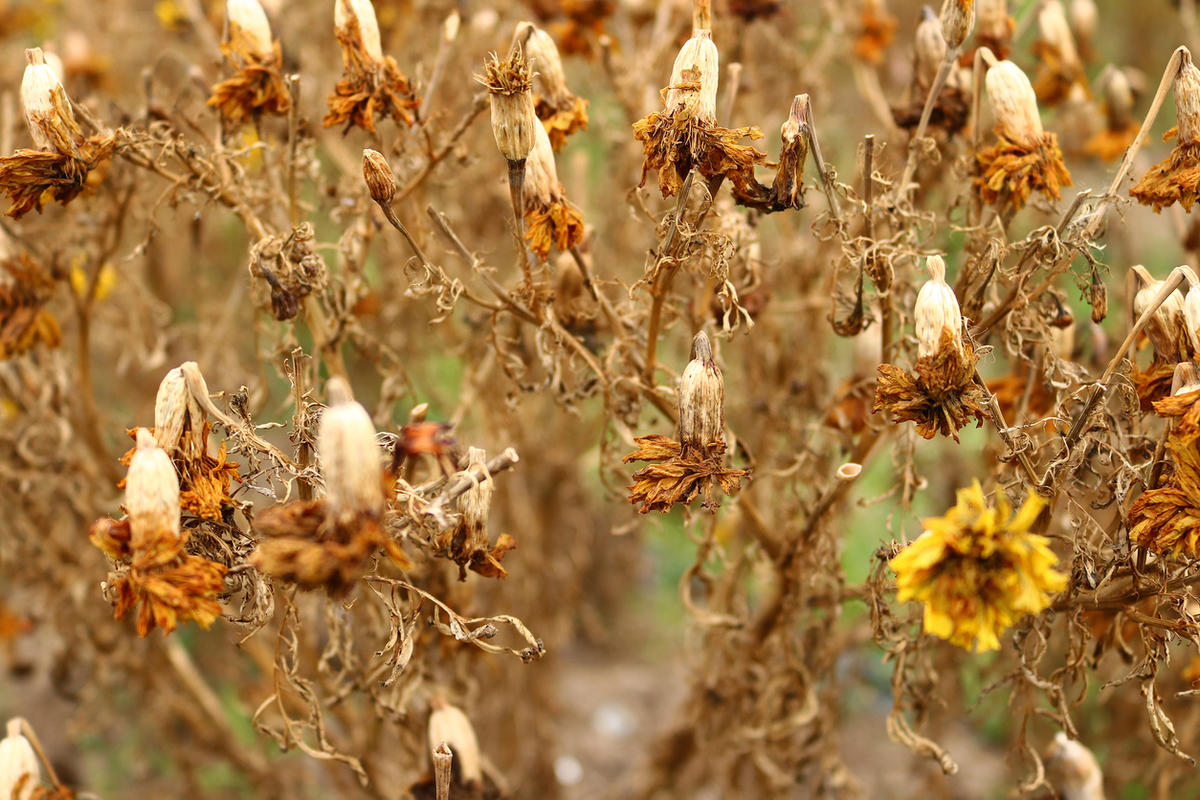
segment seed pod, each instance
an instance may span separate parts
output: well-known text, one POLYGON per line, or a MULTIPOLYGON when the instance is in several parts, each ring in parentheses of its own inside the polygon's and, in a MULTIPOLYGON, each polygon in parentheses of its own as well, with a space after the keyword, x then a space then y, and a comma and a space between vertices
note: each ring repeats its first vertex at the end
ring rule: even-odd
POLYGON ((529 22, 518 23, 513 43, 518 43, 523 47, 545 98, 553 107, 560 108, 571 102, 572 94, 568 88, 565 73, 559 52, 553 39, 548 33, 529 22))
POLYGON ((177 455, 186 460, 195 460, 200 458, 206 450, 204 427, 207 417, 202 406, 189 388, 184 370, 189 365, 198 372, 198 366, 193 362, 186 363, 169 371, 160 384, 155 401, 155 424, 154 436, 159 445, 171 456, 177 455))
POLYGON ((1108 312, 1107 287, 1097 272, 1093 271, 1090 283, 1088 299, 1091 306, 1091 320, 1098 325, 1106 318, 1108 312))
POLYGON ((40 769, 37 757, 29 741, 20 731, 20 722, 17 718, 8 721, 6 736, 0 742, 0 797, 4 800, 30 800, 40 782, 40 769), (20 791, 15 790, 20 785, 20 791))
POLYGON ((363 169, 364 179, 372 200, 382 205, 390 205, 397 191, 397 187, 394 174, 386 158, 378 151, 371 149, 363 149, 363 169))
POLYGON ((1195 65, 1189 52, 1184 50, 1182 54, 1181 65, 1174 82, 1174 94, 1178 124, 1178 145, 1200 142, 1200 70, 1195 65))
POLYGON ((922 12, 922 20, 917 27, 915 35, 915 78, 919 86, 928 87, 933 83, 948 50, 940 22, 929 7, 925 6, 922 12))
POLYGON ((693 118, 710 125, 716 125, 716 103, 719 74, 719 57, 717 48, 708 30, 695 30, 692 37, 681 48, 674 63, 671 79, 665 98, 666 111, 683 118, 693 118))
POLYGON ((955 48, 960 47, 970 34, 975 18, 975 11, 974 0, 945 0, 940 15, 943 35, 949 47, 955 48))
POLYGON ((536 130, 543 128, 536 115, 532 95, 532 73, 520 47, 514 46, 505 60, 501 61, 493 53, 485 64, 485 74, 480 80, 490 94, 492 132, 500 152, 510 163, 525 161, 534 147, 536 130))
POLYGON ((707 335, 702 331, 695 335, 692 343, 690 360, 680 378, 678 392, 680 441, 685 450, 696 449, 703 453, 708 445, 723 440, 724 416, 724 382, 722 374, 712 356, 711 344, 707 335))
POLYGON ((479 785, 483 778, 480 750, 474 729, 466 715, 458 708, 448 704, 438 698, 435 702, 435 708, 430 716, 428 727, 428 740, 431 754, 443 743, 448 745, 451 749, 463 783, 479 785))
POLYGON ((1200 375, 1197 371, 1195 363, 1190 361, 1185 361, 1176 365, 1173 373, 1171 395, 1175 396, 1200 390, 1200 375))
POLYGON ((993 40, 1004 41, 1011 35, 1009 24, 1008 0, 979 0, 977 15, 977 35, 993 40))
POLYGON ((482 448, 468 447, 466 470, 472 474, 477 482, 461 496, 458 502, 462 517, 462 525, 465 532, 465 549, 467 553, 487 551, 489 543, 486 525, 494 490, 494 483, 486 468, 486 453, 482 448))
MULTIPOLYGON (((1173 291, 1151 316, 1144 328, 1159 358, 1170 363, 1175 363, 1188 358, 1190 348, 1184 299, 1178 291, 1173 291)), ((1136 320, 1150 307, 1159 291, 1165 282, 1154 279, 1143 265, 1136 265, 1130 268, 1141 279, 1142 287, 1135 295, 1132 307, 1136 320)))
POLYGON ((272 36, 267 16, 258 0, 227 0, 226 8, 229 25, 230 40, 239 44, 247 51, 265 61, 271 59, 273 52, 272 36))
POLYGON ((1081 50, 1086 54, 1090 52, 1098 29, 1098 10, 1094 0, 1072 0, 1070 8, 1070 25, 1081 50))
POLYGON ((37 149, 44 150, 55 150, 53 139, 47 134, 47 127, 57 115, 52 95, 54 91, 63 91, 61 82, 55 72, 46 62, 43 52, 40 48, 26 49, 27 66, 24 71, 21 86, 21 98, 31 136, 37 149))
POLYGON ((1114 130, 1121 130, 1132 126, 1134 122, 1133 118, 1134 100, 1132 88, 1127 75, 1123 69, 1112 69, 1107 72, 1108 76, 1103 87, 1104 91, 1105 108, 1108 127, 1114 130))
POLYGON ((941 257, 936 255, 927 257, 926 265, 931 277, 919 291, 914 310, 915 327, 920 357, 936 356, 941 350, 943 341, 948 336, 952 345, 959 354, 963 354, 962 329, 962 318, 959 304, 953 290, 945 281, 945 263, 941 257))
POLYGON ((356 18, 361 36, 361 42, 366 53, 376 62, 383 62, 384 58, 382 50, 380 33, 375 11, 371 0, 335 0, 335 27, 339 30, 345 31, 350 25, 352 19, 356 18))
POLYGON ((328 404, 319 422, 316 451, 325 482, 327 508, 337 522, 346 523, 359 516, 378 517, 383 512, 384 500, 382 466, 375 428, 366 410, 354 400, 347 383, 340 376, 329 379, 326 389, 328 404))
POLYGON ((1186 328, 1193 354, 1200 354, 1200 284, 1193 284, 1185 295, 1184 304, 1184 317, 1186 324, 1186 328))
POLYGON ((527 159, 524 180, 524 201, 527 209, 544 209, 562 196, 562 188, 557 176, 555 157, 549 135, 540 123, 534 130, 534 146, 527 159))
POLYGON ((998 124, 1009 139, 1020 145, 1034 147, 1044 134, 1038 110, 1036 95, 1028 77, 1014 62, 1005 60, 997 63, 987 71, 985 79, 986 90, 998 124))
POLYGON ((796 95, 793 100, 788 117, 781 126, 780 135, 782 144, 778 168, 772 187, 772 199, 778 206, 798 209, 804 207, 803 192, 803 178, 808 152, 808 141, 806 133, 808 126, 808 95, 796 95))
POLYGON ((1078 742, 1068 738, 1066 734, 1061 731, 1056 734, 1054 741, 1047 750, 1046 759, 1047 775, 1064 800, 1104 800, 1103 777, 1097 761, 1089 749, 1078 742))
POLYGON ((127 472, 125 491, 125 508, 129 518, 132 547, 138 551, 161 537, 164 531, 169 531, 177 540, 180 535, 180 494, 178 477, 169 457, 146 428, 138 428, 136 446, 127 472))
POLYGON ((1065 67, 1075 69, 1081 66, 1073 35, 1067 21, 1064 10, 1059 0, 1051 0, 1043 5, 1039 13, 1038 20, 1042 40, 1056 50, 1065 67))

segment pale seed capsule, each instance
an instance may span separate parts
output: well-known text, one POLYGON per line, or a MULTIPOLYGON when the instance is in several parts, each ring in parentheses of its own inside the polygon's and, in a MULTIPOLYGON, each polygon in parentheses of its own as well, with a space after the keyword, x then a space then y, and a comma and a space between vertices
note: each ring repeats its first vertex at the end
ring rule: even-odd
POLYGON ((1104 88, 1105 107, 1109 126, 1117 129, 1129 127, 1133 122, 1134 98, 1130 80, 1123 69, 1112 69, 1109 73, 1104 88))
POLYGON ((803 176, 808 153, 808 143, 806 132, 808 125, 808 95, 796 95, 793 100, 788 117, 781 125, 780 134, 782 144, 776 176, 772 185, 772 194, 776 202, 791 208, 803 208, 803 176))
POLYGON ((363 46, 367 54, 376 62, 382 62, 384 58, 381 43, 381 38, 375 11, 371 0, 335 0, 335 28, 344 29, 349 26, 351 19, 357 19, 363 46))
POLYGON ((711 345, 708 336, 702 331, 695 335, 691 349, 690 360, 680 378, 678 395, 680 440, 685 450, 691 448, 703 450, 709 445, 723 439, 724 417, 724 381, 721 371, 713 359, 711 345))
POLYGON ((558 179, 553 149, 547 131, 539 123, 534 130, 534 146, 527 159, 524 180, 524 198, 527 208, 544 208, 549 206, 557 199, 561 198, 561 185, 558 179))
POLYGON ((977 12, 977 35, 989 37, 995 40, 1005 40, 1010 36, 1008 5, 1008 0, 979 0, 977 12))
POLYGON ((922 20, 918 25, 915 35, 915 76, 919 85, 927 87, 932 85, 944 59, 948 48, 938 19, 927 6, 923 10, 922 20))
POLYGON ((170 456, 178 454, 184 459, 193 460, 200 458, 206 450, 204 430, 206 416, 202 407, 189 388, 184 371, 185 366, 190 365, 198 370, 194 361, 169 371, 160 384, 155 401, 155 411, 154 436, 158 443, 170 456))
POLYGON ((128 514, 133 548, 137 549, 155 540, 164 531, 170 531, 177 540, 180 535, 180 492, 177 474, 166 451, 160 447, 150 431, 140 427, 137 432, 136 447, 127 472, 125 491, 125 509, 128 514))
POLYGON ((1056 49, 1065 66, 1078 67, 1080 62, 1074 39, 1066 18, 1066 14, 1059 0, 1051 0, 1042 6, 1038 16, 1039 28, 1043 41, 1056 49))
POLYGON ((927 257, 926 265, 931 277, 919 291, 914 310, 915 326, 919 357, 935 356, 941 351, 943 339, 948 336, 952 345, 959 354, 963 354, 962 329, 962 318, 959 304, 953 290, 945 281, 945 263, 941 257, 936 255, 927 257))
POLYGON ((394 174, 386 158, 378 151, 371 149, 363 149, 363 172, 365 182, 372 200, 382 205, 389 205, 394 198, 397 191, 397 187, 394 174))
POLYGON ((998 124, 1008 138, 1017 143, 1033 148, 1044 133, 1038 110, 1036 95, 1028 78, 1022 70, 1011 61, 1005 60, 997 63, 987 71, 985 79, 986 90, 998 124))
POLYGON ((457 764, 462 781, 467 784, 480 784, 483 778, 482 763, 478 742, 474 729, 466 715, 458 708, 441 701, 431 714, 428 726, 428 740, 431 753, 444 743, 452 749, 454 761, 457 764))
POLYGON ((1098 27, 1099 16, 1097 6, 1094 0, 1072 0, 1070 7, 1070 26, 1081 47, 1086 52, 1095 38, 1098 27))
MULTIPOLYGON (((1151 316, 1145 327, 1145 331, 1160 358, 1170 362, 1177 362, 1186 357, 1190 346, 1186 332, 1188 326, 1185 310, 1185 300, 1178 291, 1173 291, 1151 316)), ((1140 276, 1143 286, 1134 296, 1133 309, 1135 318, 1139 318, 1152 304, 1159 291, 1165 282, 1154 279, 1142 264, 1130 268, 1140 276)))
POLYGON ((347 383, 341 377, 332 377, 326 387, 328 405, 321 417, 318 427, 316 448, 325 483, 327 508, 336 520, 345 522, 359 515, 378 516, 383 512, 384 501, 382 467, 375 428, 366 410, 354 400, 347 383))
POLYGON ((43 50, 43 57, 47 66, 51 68, 61 85, 61 83, 65 74, 63 61, 56 53, 49 50, 43 50))
POLYGON ((1177 113, 1178 127, 1178 144, 1186 144, 1200 141, 1200 70, 1195 65, 1189 52, 1183 50, 1180 70, 1174 82, 1174 95, 1177 113))
POLYGON ((226 9, 230 27, 230 38, 234 41, 240 40, 249 51, 263 60, 269 60, 273 54, 272 36, 267 16, 258 0, 227 0, 226 9))
POLYGON ((1200 390, 1200 373, 1198 373, 1194 362, 1188 361, 1176 364, 1173 374, 1171 395, 1175 396, 1200 390))
POLYGON ((719 57, 717 48, 711 37, 711 31, 697 29, 680 50, 675 61, 665 99, 666 111, 687 118, 694 118, 706 124, 716 125, 716 104, 719 74, 719 57))
POLYGON ((1103 778, 1099 765, 1090 750, 1078 742, 1070 739, 1061 731, 1056 734, 1054 741, 1047 750, 1046 760, 1047 774, 1064 800, 1104 800, 1103 778))
POLYGON ((28 739, 20 733, 20 720, 15 719, 8 721, 7 734, 0 742, 0 798, 7 800, 30 800, 40 782, 40 769, 37 757, 28 739), (21 787, 20 792, 14 792, 19 783, 21 787))
POLYGON ((960 47, 969 35, 974 24, 975 18, 975 0, 945 0, 940 15, 943 35, 949 47, 955 48, 960 47))
POLYGON ((534 147, 536 132, 542 126, 536 115, 532 94, 532 77, 530 68, 520 47, 514 47, 506 60, 501 61, 493 54, 485 64, 485 76, 479 80, 489 89, 492 131, 499 150, 509 163, 525 161, 534 147))
POLYGON ((536 79, 546 100, 554 107, 561 108, 571 101, 572 95, 568 87, 560 54, 552 37, 545 31, 528 22, 523 22, 517 25, 514 41, 521 43, 535 73, 536 79))
POLYGON ((46 62, 43 52, 39 47, 25 50, 27 62, 21 85, 21 98, 31 136, 37 149, 46 150, 55 150, 54 146, 46 131, 46 126, 56 115, 52 94, 56 89, 62 91, 62 84, 52 68, 46 62))
POLYGON ((1185 295, 1184 304, 1184 317, 1190 344, 1194 354, 1200 354, 1200 284, 1193 284, 1185 295))
POLYGON ((495 486, 486 469, 486 451, 471 446, 468 450, 466 468, 476 480, 476 484, 466 491, 458 500, 466 535, 466 551, 470 553, 487 549, 489 544, 486 526, 495 486))

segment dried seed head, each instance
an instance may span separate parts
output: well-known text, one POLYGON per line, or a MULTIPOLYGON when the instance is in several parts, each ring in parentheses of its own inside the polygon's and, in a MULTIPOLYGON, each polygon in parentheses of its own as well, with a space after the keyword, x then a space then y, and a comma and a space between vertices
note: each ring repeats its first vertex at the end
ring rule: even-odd
POLYGON ((205 452, 206 446, 204 434, 205 412, 197 399, 190 390, 184 370, 189 365, 199 371, 194 361, 186 363, 169 371, 160 384, 155 401, 155 439, 168 455, 178 455, 187 460, 196 460, 205 452))
POLYGON ((1056 50, 1065 66, 1074 68, 1081 64, 1072 33, 1067 21, 1065 12, 1059 0, 1051 0, 1042 6, 1038 16, 1039 28, 1042 40, 1056 50))
POLYGON ((521 48, 515 45, 505 60, 501 61, 495 54, 491 54, 485 64, 485 75, 477 78, 487 89, 490 96, 492 131, 501 154, 510 162, 520 162, 527 158, 534 147, 536 130, 543 127, 536 115, 532 94, 532 72, 521 48))
POLYGON ((518 23, 513 42, 520 44, 528 57, 544 96, 553 107, 560 108, 571 102, 572 94, 568 88, 565 73, 557 46, 550 35, 529 22, 518 23))
POLYGON ((962 332, 962 318, 959 304, 953 290, 945 281, 945 264, 941 256, 927 257, 926 265, 931 277, 919 291, 914 310, 915 327, 920 357, 936 356, 940 351, 944 337, 950 337, 957 352, 963 353, 962 332))
POLYGON ((394 174, 386 158, 378 151, 371 149, 363 149, 363 171, 365 182, 372 200, 382 205, 390 205, 397 191, 397 187, 394 174))
POLYGON ((1174 82, 1174 94, 1178 124, 1178 144, 1187 144, 1200 141, 1200 71, 1194 64, 1190 53, 1183 49, 1180 70, 1174 82))
POLYGON ((944 0, 940 16, 943 35, 949 47, 955 48, 960 47, 969 35, 974 24, 975 16, 974 0, 944 0))
POLYGON ((325 481, 327 507, 335 520, 345 522, 361 515, 376 517, 382 513, 384 502, 382 467, 375 428, 366 410, 354 400, 347 383, 340 376, 329 379, 326 389, 328 405, 321 417, 318 427, 316 450, 325 481))
POLYGON ((555 157, 549 135, 540 123, 534 130, 534 146, 527 159, 524 180, 524 200, 527 208, 546 208, 562 196, 562 188, 557 176, 555 157))
MULTIPOLYGON (((1187 358, 1190 350, 1190 338, 1187 334, 1188 323, 1186 317, 1184 297, 1177 290, 1168 296, 1151 316, 1145 327, 1145 331, 1154 347, 1158 357, 1169 362, 1178 362, 1187 358)), ((1143 265, 1134 265, 1131 269, 1141 279, 1142 287, 1134 296, 1133 311, 1135 318, 1140 318, 1151 305, 1165 282, 1154 279, 1143 265)))
POLYGON ((486 527, 487 520, 494 491, 494 483, 486 467, 486 453, 482 448, 468 447, 466 469, 476 481, 475 485, 464 493, 458 501, 462 517, 462 523, 466 533, 466 549, 468 553, 487 550, 489 543, 486 527))
POLYGON ((1039 114, 1035 92, 1027 76, 1017 65, 1005 59, 988 69, 985 79, 986 90, 998 124, 1008 138, 1017 143, 1031 147, 1035 146, 1044 133, 1039 114))
POLYGON ((680 441, 685 449, 694 448, 703 451, 709 445, 723 439, 724 417, 724 382, 722 373, 713 359, 711 345, 708 336, 702 331, 695 335, 692 343, 690 360, 680 378, 678 392, 680 441))
POLYGON ((13 719, 8 722, 7 734, 0 742, 0 798, 15 800, 30 800, 40 783, 40 769, 36 755, 29 741, 20 731, 20 719, 13 719), (19 784, 21 788, 19 792, 15 789, 19 784))
POLYGON ((915 76, 919 85, 927 87, 933 83, 947 52, 947 45, 940 22, 927 5, 923 10, 922 20, 918 25, 915 35, 915 76))
POLYGON ((144 427, 137 430, 136 447, 127 472, 125 491, 125 508, 129 518, 132 546, 137 549, 153 541, 165 531, 170 531, 177 540, 180 534, 180 494, 178 476, 166 451, 159 446, 153 434, 144 427))
POLYGON ((711 125, 716 124, 716 103, 719 73, 719 57, 717 48, 711 37, 711 31, 697 29, 680 50, 674 63, 670 84, 665 95, 665 104, 668 112, 688 118, 693 118, 711 125))
POLYGON ((1070 7, 1070 26, 1082 48, 1086 51, 1091 42, 1093 42, 1098 28, 1098 11, 1095 0, 1072 0, 1070 7))
POLYGON ((227 0, 226 10, 230 29, 229 33, 231 41, 238 42, 247 50, 263 60, 269 60, 273 54, 272 36, 267 16, 258 0, 227 0))
POLYGON ((1176 365, 1173 373, 1171 395, 1177 395, 1186 394, 1200 390, 1200 372, 1197 371, 1195 362, 1187 361, 1176 365))
POLYGON ((977 34, 1001 41, 1006 40, 1010 34, 1008 4, 1008 0, 979 0, 977 14, 977 34))
POLYGON ((1048 777, 1065 800, 1104 800, 1102 773, 1096 760, 1090 750, 1078 742, 1068 738, 1066 734, 1060 731, 1056 735, 1046 754, 1046 764, 1048 777))
POLYGON ((335 0, 335 28, 340 29, 348 28, 352 19, 356 19, 360 30, 362 44, 367 54, 376 62, 383 62, 384 59, 379 28, 374 8, 371 0, 335 0))
POLYGON ((1103 88, 1106 114, 1109 127, 1113 129, 1123 129, 1133 125, 1134 96, 1128 76, 1123 69, 1112 69, 1107 71, 1107 78, 1103 88))
POLYGON ((21 98, 30 132, 36 148, 43 150, 56 150, 45 128, 55 116, 56 112, 53 96, 54 91, 63 91, 62 84, 52 68, 46 62, 43 52, 39 47, 25 50, 27 62, 21 85, 21 98))
POLYGON ((463 783, 480 785, 483 778, 481 756, 477 738, 474 729, 466 715, 458 708, 441 701, 435 701, 436 706, 430 717, 428 727, 428 740, 431 753, 443 744, 447 744, 451 749, 463 783))

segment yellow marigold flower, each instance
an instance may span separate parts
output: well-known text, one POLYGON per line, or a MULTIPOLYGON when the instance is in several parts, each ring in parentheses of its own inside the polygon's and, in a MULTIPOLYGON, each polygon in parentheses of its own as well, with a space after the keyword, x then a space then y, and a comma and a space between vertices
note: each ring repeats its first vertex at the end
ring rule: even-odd
POLYGON ((925 532, 889 562, 896 574, 900 601, 916 600, 924 604, 924 630, 968 650, 983 651, 999 649, 998 635, 1026 614, 1039 613, 1048 606, 1052 595, 1067 588, 1067 576, 1053 569, 1058 560, 1045 537, 1029 533, 1029 529, 1043 509, 1045 501, 1031 494, 1014 516, 1002 494, 993 508, 988 506, 978 480, 969 488, 958 490, 956 505, 943 516, 924 520, 925 532))

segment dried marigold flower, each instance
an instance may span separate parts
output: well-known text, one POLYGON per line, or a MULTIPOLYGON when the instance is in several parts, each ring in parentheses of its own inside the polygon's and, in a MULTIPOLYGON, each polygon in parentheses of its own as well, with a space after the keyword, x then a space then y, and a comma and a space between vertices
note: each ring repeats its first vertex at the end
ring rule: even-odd
POLYGON ((942 257, 934 255, 927 258, 926 266, 931 278, 920 288, 914 309, 914 318, 920 358, 935 356, 943 346, 951 346, 960 355, 963 351, 961 310, 954 291, 945 281, 945 263, 942 257))
POLYGON ((322 292, 328 284, 328 270, 322 257, 317 253, 315 245, 315 232, 310 222, 303 222, 291 230, 286 236, 278 235, 268 236, 255 243, 250 250, 249 269, 252 278, 263 278, 270 290, 269 303, 273 315, 280 321, 294 318, 299 311, 300 301, 314 292, 322 292))
POLYGON ((257 0, 227 0, 226 10, 229 23, 229 39, 221 44, 221 50, 235 71, 235 75, 215 85, 207 105, 218 109, 224 117, 234 122, 258 118, 263 114, 285 114, 291 109, 291 98, 282 74, 282 57, 278 41, 273 41, 265 13, 257 0))
POLYGON ((858 31, 854 44, 854 52, 857 57, 867 63, 877 65, 882 63, 884 52, 893 40, 898 23, 895 17, 888 13, 884 0, 863 0, 860 14, 858 31))
POLYGON ((157 442, 168 455, 187 460, 199 459, 206 450, 207 440, 205 426, 207 417, 197 398, 193 394, 188 386, 187 379, 182 366, 170 370, 161 382, 156 397, 154 435, 157 442))
MULTIPOLYGON (((57 150, 46 128, 51 125, 75 124, 73 113, 69 120, 58 121, 54 119, 58 111, 52 99, 54 92, 62 90, 61 77, 46 61, 43 51, 39 47, 26 51, 27 65, 23 74, 20 93, 22 103, 30 133, 36 147, 43 150, 57 150)), ((69 104, 66 108, 69 113, 69 104)))
POLYGON ((483 775, 481 754, 476 734, 469 720, 463 711, 438 697, 434 701, 434 708, 428 721, 428 742, 431 752, 443 744, 448 745, 453 753, 454 763, 457 764, 461 781, 468 785, 482 785, 483 775))
POLYGON ((353 126, 374 133, 377 120, 391 117, 396 125, 412 126, 415 122, 420 100, 411 84, 392 57, 383 54, 377 22, 371 0, 335 0, 335 33, 342 52, 343 74, 327 101, 329 109, 321 122, 324 127, 344 125, 344 134, 353 126))
POLYGON ((1095 0, 1072 0, 1069 11, 1070 23, 1080 54, 1085 61, 1091 61, 1095 51, 1094 46, 1095 36, 1098 29, 1099 14, 1095 0))
POLYGON ((1051 0, 1043 5, 1038 16, 1041 38, 1034 44, 1034 50, 1040 59, 1039 69, 1034 82, 1034 88, 1038 100, 1046 105, 1054 106, 1066 99, 1077 84, 1087 90, 1086 75, 1061 3, 1057 0, 1051 0))
POLYGON ((158 444, 153 434, 145 428, 139 428, 136 435, 137 443, 128 470, 125 482, 125 508, 129 517, 132 545, 135 550, 144 548, 164 531, 169 531, 177 540, 180 536, 180 490, 178 477, 167 453, 158 444))
MULTIPOLYGON (((1170 294, 1154 312, 1147 323, 1144 330, 1154 347, 1156 362, 1173 364, 1190 359, 1194 351, 1191 346, 1192 337, 1186 315, 1185 298, 1178 290, 1170 294)), ((1135 294, 1132 309, 1136 320, 1150 307, 1165 282, 1155 279, 1143 265, 1134 265, 1129 269, 1138 276, 1141 287, 1135 294)))
POLYGON ((1015 517, 1002 492, 993 508, 988 505, 978 480, 971 487, 957 491, 957 504, 943 516, 923 520, 924 533, 889 561, 897 575, 898 601, 916 600, 924 605, 923 630, 965 649, 978 652, 999 649, 999 635, 1027 614, 1037 614, 1049 606, 1052 595, 1067 589, 1067 576, 1052 568, 1059 561, 1050 548, 1048 538, 1028 532, 1046 505, 1041 497, 1029 495, 1015 517))
MULTIPOLYGON (((892 108, 893 119, 899 127, 911 130, 918 126, 922 117, 926 98, 944 61, 948 49, 938 18, 927 5, 922 12, 922 20, 917 26, 914 43, 914 60, 913 79, 907 104, 892 108)), ((931 111, 928 124, 951 135, 959 132, 967 123, 969 108, 968 99, 960 86, 950 79, 942 88, 931 111)))
POLYGON ((1152 167, 1130 191, 1130 195, 1145 205, 1151 205, 1156 212, 1178 202, 1189 212, 1200 195, 1200 71, 1193 62, 1190 52, 1181 47, 1180 67, 1173 84, 1178 126, 1167 133, 1164 140, 1177 133, 1177 144, 1165 160, 1152 167))
POLYGON ((397 191, 395 176, 386 158, 376 150, 370 149, 363 149, 363 169, 364 179, 372 200, 382 205, 389 205, 393 200, 397 191))
POLYGON ((794 98, 788 117, 781 126, 780 135, 782 145, 776 175, 771 188, 770 203, 773 207, 799 209, 804 207, 803 186, 802 180, 808 154, 807 121, 808 100, 807 95, 799 95, 794 98))
POLYGON ((963 44, 969 35, 974 24, 976 10, 973 0, 944 0, 940 15, 943 35, 950 48, 958 48, 963 44))
POLYGON ((942 32, 940 21, 926 5, 923 9, 922 19, 916 30, 914 40, 914 79, 917 87, 927 90, 933 83, 947 53, 948 46, 942 32))
POLYGON ((7 800, 32 800, 41 780, 40 765, 30 742, 21 732, 19 719, 13 719, 8 722, 5 738, 0 739, 0 798, 7 800))
POLYGON ((531 250, 542 260, 546 259, 552 247, 561 252, 567 252, 582 241, 584 232, 584 221, 579 211, 567 201, 563 188, 558 179, 553 148, 547 131, 541 125, 535 125, 533 133, 535 144, 526 161, 523 185, 525 236, 531 250))
POLYGON ((1012 37, 1015 31, 1015 22, 1008 12, 1008 0, 979 0, 978 4, 975 42, 978 47, 986 47, 999 59, 1006 59, 1011 50, 1012 37))
POLYGON ((1071 739, 1063 732, 1059 730, 1045 754, 1045 763, 1047 775, 1051 783, 1064 800, 1104 800, 1103 775, 1095 758, 1089 749, 1077 741, 1071 739))
POLYGON ((516 541, 509 534, 500 534, 495 546, 491 546, 486 524, 495 487, 486 465, 486 451, 472 447, 467 452, 464 472, 473 484, 458 500, 460 518, 455 528, 444 533, 438 540, 438 552, 459 565, 459 580, 465 580, 467 568, 485 577, 507 578, 507 573, 501 563, 508 551, 516 548, 516 541))
POLYGON ((561 151, 565 145, 567 137, 578 131, 586 129, 588 122, 587 108, 588 101, 573 94, 568 87, 560 56, 552 36, 528 22, 518 24, 514 38, 514 44, 520 44, 535 71, 534 76, 536 85, 540 88, 540 93, 534 97, 536 113, 546 129, 555 152, 561 151))
POLYGON ((1063 161, 1055 134, 1043 131, 1038 111, 1036 94, 1024 72, 1010 61, 1001 61, 987 71, 985 82, 987 93, 995 113, 997 143, 977 153, 976 158, 980 171, 976 184, 985 202, 1002 204, 1017 209, 1021 208, 1034 190, 1057 200, 1061 198, 1060 187, 1071 185, 1071 179, 1063 161))
POLYGON ((1151 552, 1193 559, 1200 555, 1200 526, 1196 522, 1200 517, 1200 387, 1185 382, 1177 393, 1152 403, 1154 412, 1161 417, 1176 420, 1167 437, 1166 446, 1168 461, 1172 468, 1162 486, 1146 490, 1134 502, 1130 509, 1128 523, 1130 541, 1151 552))
POLYGON ((490 97, 492 132, 498 148, 505 159, 511 163, 519 163, 528 158, 535 145, 536 128, 541 127, 536 114, 532 92, 532 71, 519 45, 514 45, 506 59, 502 61, 493 52, 485 63, 485 74, 476 78, 488 90, 490 97))
POLYGON ((347 383, 342 378, 334 376, 327 385, 328 406, 321 417, 318 428, 316 452, 325 482, 326 502, 330 514, 337 520, 346 520, 364 516, 375 518, 381 516, 384 506, 383 473, 375 427, 365 409, 354 400, 347 383))
POLYGON ((692 37, 682 46, 673 64, 671 80, 664 97, 667 113, 679 115, 686 119, 693 118, 707 125, 716 125, 716 103, 719 75, 719 55, 710 30, 695 30, 692 37))
POLYGON ((1200 354, 1200 284, 1191 284, 1184 298, 1184 317, 1186 332, 1193 354, 1200 354))
POLYGON ((1133 142, 1138 130, 1138 124, 1133 116, 1134 96, 1127 76, 1122 69, 1110 69, 1103 84, 1105 128, 1090 139, 1084 146, 1084 152, 1105 161, 1111 161, 1121 156, 1133 142))
POLYGON ((57 348, 61 342, 61 327, 52 313, 45 308, 51 297, 54 287, 54 279, 33 262, 27 254, 0 259, 0 361, 17 357, 38 346, 57 348))
POLYGON ((700 331, 693 339, 689 362, 680 377, 678 390, 679 436, 684 454, 692 452, 704 453, 710 445, 724 439, 724 378, 713 357, 710 340, 704 331, 700 331))

